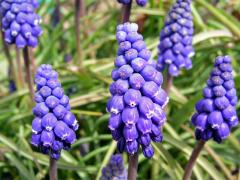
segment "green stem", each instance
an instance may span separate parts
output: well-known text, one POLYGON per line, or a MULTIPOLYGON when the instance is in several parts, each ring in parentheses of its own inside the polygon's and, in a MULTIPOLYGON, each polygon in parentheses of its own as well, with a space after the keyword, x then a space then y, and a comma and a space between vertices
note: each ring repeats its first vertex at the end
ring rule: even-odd
POLYGON ((128 174, 128 180, 136 180, 137 178, 138 161, 138 152, 132 155, 129 155, 129 159, 128 174))
POLYGON ((132 0, 130 0, 130 3, 126 5, 123 5, 122 14, 122 23, 128 22, 130 19, 131 12, 132 0))
POLYGON ((75 27, 77 49, 77 63, 78 63, 80 68, 82 68, 82 49, 80 39, 81 41, 80 36, 80 20, 83 15, 84 17, 85 12, 83 11, 85 11, 84 6, 84 0, 75 0, 75 25, 76 29, 75 27))
POLYGON ((225 25, 239 38, 240 38, 240 29, 233 23, 228 19, 229 18, 225 16, 213 6, 205 1, 206 0, 196 0, 195 2, 201 5, 207 9, 220 21, 225 25))
POLYGON ((222 161, 222 160, 210 147, 206 145, 205 148, 205 149, 212 157, 217 163, 227 177, 228 180, 232 180, 233 178, 231 174, 231 173, 226 166, 222 161))
POLYGON ((98 172, 96 180, 97 179, 99 179, 101 175, 102 169, 102 168, 106 166, 110 159, 112 154, 113 154, 116 148, 116 142, 114 141, 113 140, 109 148, 108 149, 108 150, 101 164, 101 166, 98 172))
POLYGON ((16 47, 16 54, 17 68, 17 76, 20 88, 24 88, 24 80, 23 75, 22 71, 23 72, 21 60, 21 57, 19 49, 16 47))
POLYGON ((34 99, 34 91, 33 82, 31 70, 30 56, 29 55, 28 47, 25 47, 23 50, 24 61, 25 65, 26 73, 26 78, 28 85, 30 96, 33 101, 34 99))
POLYGON ((55 159, 51 158, 50 159, 50 163, 49 172, 49 176, 50 180, 57 180, 58 179, 57 172, 57 161, 55 159))
POLYGON ((191 175, 193 170, 194 165, 198 157, 206 142, 201 140, 200 140, 195 147, 191 155, 187 165, 185 169, 184 176, 183 175, 183 180, 190 180, 191 175))
POLYGON ((167 94, 169 95, 171 87, 173 84, 173 76, 172 76, 168 73, 167 72, 166 81, 165 88, 164 88, 167 94))

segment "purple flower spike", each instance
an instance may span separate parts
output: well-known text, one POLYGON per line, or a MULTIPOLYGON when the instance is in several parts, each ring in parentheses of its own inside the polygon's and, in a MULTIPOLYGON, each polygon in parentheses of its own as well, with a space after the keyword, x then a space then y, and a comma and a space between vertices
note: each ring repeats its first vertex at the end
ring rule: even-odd
POLYGON ((58 160, 60 158, 62 149, 70 149, 71 145, 76 141, 76 136, 75 132, 78 128, 78 124, 74 114, 70 112, 69 98, 65 95, 60 83, 58 80, 58 73, 54 70, 53 70, 51 65, 47 65, 43 64, 37 69, 37 73, 35 79, 37 90, 35 97, 36 106, 33 109, 33 113, 35 117, 32 123, 32 135, 31 144, 39 148, 43 154, 49 154, 51 158, 58 160))
POLYGON ((2 24, 2 30, 4 33, 4 37, 5 41, 9 44, 16 44, 17 48, 23 48, 27 46, 34 47, 38 46, 38 39, 39 37, 42 33, 41 26, 40 28, 41 19, 34 11, 38 6, 36 2, 32 0, 12 0, 8 1, 1 1, 0 6, 0 13, 2 24))
POLYGON ((108 163, 107 166, 102 169, 102 177, 101 175, 100 180, 107 180, 111 179, 122 180, 127 180, 127 171, 125 167, 124 166, 124 161, 121 154, 115 154, 117 155, 112 155, 111 158, 108 163))
MULTIPOLYGON (((136 0, 137 5, 138 5, 142 7, 146 5, 148 1, 149 0, 136 0)), ((132 2, 129 0, 116 0, 120 3, 126 5, 130 4, 132 2)))
MULTIPOLYGON (((161 87, 163 80, 162 73, 156 70, 156 62, 151 59, 151 54, 149 50, 147 50, 143 37, 137 32, 138 26, 134 23, 125 23, 117 26, 117 39, 119 47, 118 56, 115 60, 115 68, 112 74, 112 78, 114 82, 110 85, 109 89, 112 96, 107 103, 107 111, 111 114, 109 119, 108 126, 111 131, 113 139, 117 141, 117 145, 118 151, 122 153, 124 151, 131 155, 137 152, 140 146, 145 157, 150 158, 154 155, 154 151, 151 145, 151 141, 156 142, 162 142, 163 138, 162 131, 161 132, 162 127, 166 121, 166 115, 164 111, 164 108, 168 102, 168 97, 166 92, 161 87)), ((231 109, 225 114, 227 115, 231 113, 231 109)), ((43 84, 45 82, 38 80, 43 84)))
POLYGON ((194 29, 190 5, 192 0, 176 0, 176 3, 173 5, 166 18, 164 26, 160 34, 160 43, 158 47, 159 48, 157 69, 162 72, 168 66, 168 71, 171 76, 178 76, 181 68, 191 69, 192 65, 191 58, 194 54, 194 50, 192 46, 192 38, 194 29))
POLYGON ((231 58, 228 56, 221 56, 216 58, 215 62, 214 67, 207 82, 207 86, 203 90, 203 98, 197 102, 195 107, 197 112, 192 116, 192 124, 196 127, 195 133, 196 139, 206 141, 212 138, 216 142, 220 143, 229 136, 230 132, 232 128, 238 125, 238 119, 236 109, 236 105, 237 99, 236 90, 234 86, 233 73, 232 75, 231 58))

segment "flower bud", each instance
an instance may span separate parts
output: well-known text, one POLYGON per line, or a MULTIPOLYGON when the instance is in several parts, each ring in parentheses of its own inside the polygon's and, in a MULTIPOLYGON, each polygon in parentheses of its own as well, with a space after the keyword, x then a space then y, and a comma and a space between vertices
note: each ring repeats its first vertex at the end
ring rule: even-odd
POLYGON ((53 131, 49 131, 43 130, 41 134, 41 142, 43 145, 43 146, 47 147, 51 147, 54 140, 54 135, 53 131))
POLYGON ((34 134, 38 134, 43 130, 42 127, 42 122, 41 118, 35 117, 37 118, 34 118, 33 122, 32 120, 32 133, 34 134))
POLYGON ((126 147, 126 152, 131 155, 132 155, 138 152, 138 144, 136 140, 132 141, 126 142, 125 149, 126 147))
POLYGON ((131 125, 135 125, 138 120, 139 120, 139 116, 138 109, 136 107, 130 108, 126 107, 128 108, 125 108, 122 112, 122 120, 125 124, 125 125, 129 126, 131 125))
POLYGON ((146 147, 143 147, 143 152, 144 156, 148 158, 152 158, 154 154, 154 151, 152 146, 150 145, 146 147))
POLYGON ((208 117, 208 122, 211 126, 213 129, 219 129, 221 125, 223 122, 223 118, 221 112, 217 111, 214 111, 210 113, 208 117))
POLYGON ((141 89, 145 82, 144 78, 139 74, 138 73, 134 73, 129 79, 129 83, 132 88, 137 90, 140 89, 141 89))
POLYGON ((142 114, 147 118, 149 119, 153 117, 154 113, 154 105, 151 99, 147 97, 144 97, 144 95, 141 99, 140 103, 139 104, 139 109, 142 114))
POLYGON ((141 145, 145 147, 150 145, 151 141, 151 138, 149 134, 141 134, 138 140, 141 145))
POLYGON ((138 105, 140 101, 141 97, 141 95, 140 91, 133 89, 129 89, 124 95, 124 102, 131 107, 134 107, 138 105))
POLYGON ((140 117, 137 122, 137 127, 138 131, 142 134, 147 134, 151 133, 152 122, 151 120, 144 117, 140 117))

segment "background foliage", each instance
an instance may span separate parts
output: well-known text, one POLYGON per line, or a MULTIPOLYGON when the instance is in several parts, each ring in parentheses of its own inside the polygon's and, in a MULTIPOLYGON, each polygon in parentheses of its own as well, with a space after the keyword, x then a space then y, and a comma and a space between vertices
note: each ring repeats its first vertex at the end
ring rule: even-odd
MULTIPOLYGON (((74 1, 61 0, 61 20, 58 24, 53 16, 56 5, 54 0, 42 0, 39 12, 43 19, 42 25, 44 32, 39 45, 34 51, 37 64, 47 63, 51 64, 58 70, 65 92, 70 95, 73 111, 77 116, 81 127, 77 133, 78 139, 70 152, 64 152, 62 157, 59 161, 59 179, 94 179, 101 174, 100 169, 107 163, 110 155, 114 153, 116 144, 112 141, 107 126, 108 116, 105 111, 105 104, 109 96, 108 87, 111 82, 110 74, 116 54, 117 46, 115 39, 116 26, 120 20, 121 6, 113 0, 85 0, 86 14, 81 20, 81 41, 84 69, 79 70, 78 66, 79 62, 76 52, 76 42, 74 24, 74 1), (67 56, 71 56, 73 61, 67 64, 64 60, 67 56)), ((164 128, 164 144, 155 144, 155 157, 151 160, 146 160, 141 154, 139 166, 139 179, 181 179, 188 158, 196 141, 193 136, 193 128, 190 124, 189 120, 194 110, 194 104, 201 96, 201 91, 207 79, 216 56, 228 54, 233 57, 233 66, 236 86, 240 96, 240 10, 240 2, 236 0, 193 0, 192 10, 193 10, 195 27, 194 46, 197 52, 193 60, 193 68, 189 71, 182 72, 181 76, 174 79, 174 85, 171 90, 170 97, 171 99, 167 109, 168 115, 168 121, 164 128)), ((29 139, 31 135, 31 122, 33 118, 29 104, 29 95, 26 87, 19 89, 13 93, 9 93, 9 65, 1 44, 0 63, 0 160, 0 179, 43 179, 48 177, 48 158, 40 153, 29 145, 29 139)), ((210 141, 206 146, 194 169, 194 179, 229 179, 230 177, 239 178, 240 155, 240 130, 238 126, 224 143, 220 145, 210 141)), ((157 59, 157 48, 160 31, 163 25, 165 15, 173 1, 167 0, 149 0, 147 7, 142 9, 134 4, 132 12, 131 20, 139 23, 148 47, 153 53, 153 58, 157 59)), ((11 46, 11 55, 16 65, 15 48, 11 46)), ((124 154, 125 159, 127 164, 127 158, 124 154)))

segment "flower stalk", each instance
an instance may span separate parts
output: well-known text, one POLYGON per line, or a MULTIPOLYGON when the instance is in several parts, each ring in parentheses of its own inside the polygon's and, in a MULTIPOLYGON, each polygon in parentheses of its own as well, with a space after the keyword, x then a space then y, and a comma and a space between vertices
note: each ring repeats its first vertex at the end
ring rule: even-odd
POLYGON ((122 12, 122 23, 128 22, 130 20, 131 10, 132 4, 132 0, 131 0, 129 4, 123 5, 122 12))
POLYGON ((22 72, 22 68, 21 57, 20 51, 16 46, 16 54, 17 68, 17 75, 18 81, 20 88, 23 88, 24 86, 24 80, 22 72))
POLYGON ((173 84, 173 76, 171 76, 168 72, 166 78, 165 90, 168 95, 169 95, 171 87, 173 84))
POLYGON ((184 176, 183 175, 183 180, 190 180, 191 175, 193 170, 194 165, 198 157, 206 142, 202 140, 198 141, 198 142, 191 155, 187 165, 185 169, 184 176))
POLYGON ((75 0, 75 26, 77 46, 77 58, 76 58, 80 68, 82 68, 83 63, 82 62, 82 49, 80 41, 80 22, 82 15, 83 17, 85 13, 84 4, 84 0, 75 0))
POLYGON ((128 174, 128 180, 136 180, 137 178, 138 161, 138 152, 132 155, 129 155, 129 159, 128 174))
POLYGON ((34 91, 33 82, 31 70, 31 65, 30 60, 29 51, 28 47, 25 47, 23 50, 24 61, 26 72, 26 78, 28 85, 30 96, 33 101, 34 99, 34 91))
POLYGON ((57 180, 58 179, 57 172, 57 161, 54 159, 50 157, 50 163, 49 172, 49 176, 50 180, 57 180))

